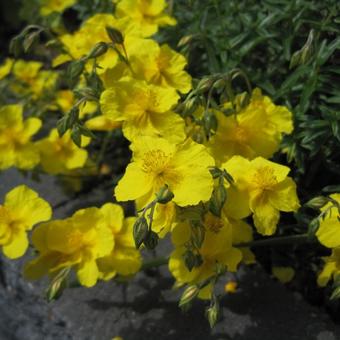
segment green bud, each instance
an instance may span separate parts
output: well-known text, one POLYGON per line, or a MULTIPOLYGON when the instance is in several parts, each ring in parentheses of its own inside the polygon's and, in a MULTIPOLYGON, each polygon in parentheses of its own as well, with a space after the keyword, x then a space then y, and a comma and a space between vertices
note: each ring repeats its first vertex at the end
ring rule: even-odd
POLYGON ((190 305, 193 300, 198 296, 200 290, 196 285, 192 285, 188 287, 187 287, 183 293, 180 299, 179 303, 179 307, 183 309, 184 307, 184 309, 189 305, 190 305))
POLYGON ((202 93, 207 91, 208 90, 209 90, 213 83, 213 80, 210 78, 203 78, 198 84, 195 90, 198 93, 202 93))
POLYGON ((146 236, 144 240, 144 244, 147 249, 151 250, 155 249, 158 243, 159 238, 157 233, 150 231, 146 236))
POLYGON ((123 44, 124 40, 124 38, 122 34, 118 29, 108 26, 106 26, 106 31, 109 37, 114 44, 123 44))
POLYGON ((209 111, 206 111, 204 114, 203 118, 204 122, 204 125, 207 132, 214 131, 218 130, 217 129, 218 122, 217 121, 215 114, 209 111))
POLYGON ((66 268, 62 269, 52 280, 46 292, 46 297, 49 302, 58 299, 61 295, 63 291, 66 287, 67 286, 66 282, 68 274, 70 270, 69 266, 66 268))
POLYGON ((319 209, 323 207, 323 206, 329 202, 328 198, 327 198, 323 196, 317 196, 310 200, 305 204, 305 206, 313 209, 319 209))
POLYGON ((104 42, 99 42, 94 46, 88 55, 88 58, 96 58, 101 56, 107 52, 108 48, 108 44, 104 42))
POLYGON ((148 232, 149 232, 148 228, 148 224, 146 219, 143 215, 142 217, 138 218, 135 223, 133 227, 133 235, 135 243, 137 249, 139 249, 142 244, 147 236, 148 232))
POLYGON ((174 195, 170 190, 168 187, 168 185, 166 185, 162 187, 156 195, 157 201, 157 202, 161 204, 165 204, 169 202, 173 199, 174 195))
POLYGON ((225 80, 221 78, 219 79, 218 80, 214 82, 213 87, 216 89, 223 89, 225 86, 225 80))
POLYGON ((209 322, 211 328, 213 328, 215 325, 219 317, 220 311, 219 304, 216 298, 214 297, 212 301, 212 303, 206 310, 206 316, 209 322))
POLYGON ((95 90, 89 87, 83 87, 85 88, 78 89, 75 91, 77 95, 78 95, 83 98, 84 98, 89 101, 98 101, 98 95, 95 90))
POLYGON ((191 114, 195 111, 197 107, 196 99, 197 98, 193 97, 184 102, 183 115, 186 116, 190 115, 191 114))

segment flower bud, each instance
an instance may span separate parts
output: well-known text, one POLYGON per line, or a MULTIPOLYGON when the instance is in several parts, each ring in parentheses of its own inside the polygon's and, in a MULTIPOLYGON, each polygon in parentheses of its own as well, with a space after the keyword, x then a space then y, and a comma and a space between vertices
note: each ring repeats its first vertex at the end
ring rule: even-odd
POLYGON ((213 328, 215 325, 219 317, 219 314, 220 310, 218 302, 215 297, 215 299, 213 301, 211 306, 206 309, 206 316, 209 322, 211 328, 213 328))
POLYGON ((107 43, 103 42, 99 42, 94 46, 88 55, 88 58, 96 58, 101 56, 107 52, 108 48, 108 47, 107 43))
POLYGON ((183 309, 184 308, 185 310, 198 295, 200 290, 196 285, 192 285, 188 287, 187 287, 183 293, 180 299, 179 303, 179 307, 183 309))
POLYGON ((212 87, 213 80, 210 78, 203 78, 198 84, 195 91, 199 93, 201 93, 205 92, 210 89, 211 85, 212 87))
POLYGON ((326 197, 322 196, 317 196, 310 200, 305 204, 305 206, 313 209, 319 209, 323 207, 329 201, 326 197))
POLYGON ((124 38, 122 34, 118 29, 108 26, 106 26, 106 31, 109 37, 114 44, 123 44, 124 40, 124 38))
POLYGON ((159 238, 157 233, 150 231, 146 236, 144 240, 144 244, 147 249, 151 250, 155 249, 158 243, 159 238))
POLYGON ((143 217, 138 218, 135 223, 133 227, 133 235, 135 243, 137 249, 139 249, 141 245, 146 237, 148 233, 148 226, 146 218, 142 216, 143 217))
POLYGON ((156 195, 157 199, 157 202, 161 204, 165 204, 169 202, 173 199, 174 195, 170 190, 167 185, 166 185, 162 187, 156 195))

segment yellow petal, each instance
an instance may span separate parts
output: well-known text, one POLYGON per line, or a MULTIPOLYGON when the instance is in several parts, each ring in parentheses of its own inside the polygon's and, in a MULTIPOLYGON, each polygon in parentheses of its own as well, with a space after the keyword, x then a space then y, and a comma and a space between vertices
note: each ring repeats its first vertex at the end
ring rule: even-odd
POLYGON ((115 195, 118 201, 124 201, 133 200, 138 198, 146 194, 152 190, 152 180, 150 176, 143 172, 139 164, 135 163, 130 163, 127 167, 124 175, 122 179, 118 183, 115 189, 115 195))
POLYGON ((11 259, 15 259, 20 257, 24 255, 28 247, 28 240, 26 232, 23 230, 21 230, 12 235, 12 239, 11 242, 5 245, 3 245, 3 251, 4 255, 11 259))
POLYGON ((253 218, 255 226, 258 232, 263 235, 271 235, 275 233, 278 221, 279 221, 280 215, 278 210, 271 205, 265 202, 260 202, 255 208, 253 218))
POLYGON ((37 193, 29 188, 25 185, 20 185, 9 192, 6 196, 4 205, 8 208, 15 213, 16 218, 24 223, 27 229, 31 229, 35 224, 48 220, 51 218, 52 211, 50 205, 46 201, 39 197, 37 193))
POLYGON ((89 260, 91 261, 86 261, 80 264, 76 270, 78 279, 81 285, 85 286, 86 287, 91 287, 95 285, 97 281, 99 276, 99 272, 98 267, 95 261, 93 260, 89 260))
POLYGON ((284 180, 275 186, 268 196, 270 204, 277 209, 284 212, 297 211, 300 206, 296 191, 296 185, 294 181, 289 177, 284 180))

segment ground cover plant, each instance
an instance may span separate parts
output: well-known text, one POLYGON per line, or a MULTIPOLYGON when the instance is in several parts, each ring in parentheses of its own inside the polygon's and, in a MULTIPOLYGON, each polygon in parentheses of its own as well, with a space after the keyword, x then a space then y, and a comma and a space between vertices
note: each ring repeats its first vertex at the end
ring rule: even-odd
POLYGON ((0 208, 0 244, 3 255, 14 260, 28 253, 32 256, 23 269, 23 276, 31 281, 48 276, 47 298, 53 301, 72 285, 92 287, 100 280, 130 281, 138 271, 165 264, 174 278, 174 288, 182 290, 179 306, 184 310, 190 308, 194 299, 206 300, 206 315, 211 327, 219 320, 219 299, 221 294, 232 294, 237 288, 237 270, 239 266, 259 263, 276 278, 302 292, 313 302, 322 302, 336 313, 340 294, 340 176, 339 49, 339 6, 336 1, 294 1, 276 0, 250 1, 80 0, 36 0, 22 3, 19 22, 7 27, 8 32, 14 31, 0 67, 0 171, 13 167, 38 180, 41 173, 54 175, 73 200, 90 194, 93 187, 112 192, 112 199, 101 206, 85 207, 62 219, 53 219, 53 212, 65 202, 53 207, 24 183, 8 192, 0 208), (159 259, 143 260, 144 254, 170 238, 173 250, 159 259), (224 293, 216 289, 217 281, 225 282, 224 293), (234 279, 226 281, 226 273, 235 273, 234 279))

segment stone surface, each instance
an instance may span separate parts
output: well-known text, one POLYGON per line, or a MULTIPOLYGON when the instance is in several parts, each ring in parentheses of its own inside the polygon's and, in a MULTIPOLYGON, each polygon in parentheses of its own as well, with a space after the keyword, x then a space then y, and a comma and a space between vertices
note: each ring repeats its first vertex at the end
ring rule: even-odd
MULTIPOLYGON (((287 290, 283 285, 273 280, 257 266, 250 268, 242 268, 237 275, 239 280, 239 288, 236 293, 222 298, 223 317, 217 326, 211 331, 204 316, 205 302, 196 302, 190 312, 182 313, 177 305, 180 292, 172 289, 173 281, 165 268, 138 274, 128 285, 114 282, 102 283, 91 289, 77 288, 68 289, 58 301, 48 304, 42 297, 46 282, 28 283, 21 279, 20 271, 24 260, 8 261, 0 254, 0 340, 30 340, 61 339, 84 340, 111 339, 115 336, 121 336, 125 340, 181 339, 185 340, 196 339, 271 340, 335 340, 340 338, 340 328, 332 322, 323 310, 309 305, 297 294, 287 290)), ((54 205, 66 199, 62 191, 57 188, 52 178, 43 175, 41 183, 33 182, 14 171, 8 171, 0 174, 0 202, 6 192, 16 185, 24 183, 29 185, 54 205)), ((72 214, 73 209, 105 200, 110 194, 104 196, 96 189, 93 194, 77 203, 65 204, 56 212, 56 217, 72 214)), ((168 246, 166 241, 161 250, 166 252, 168 246)))

